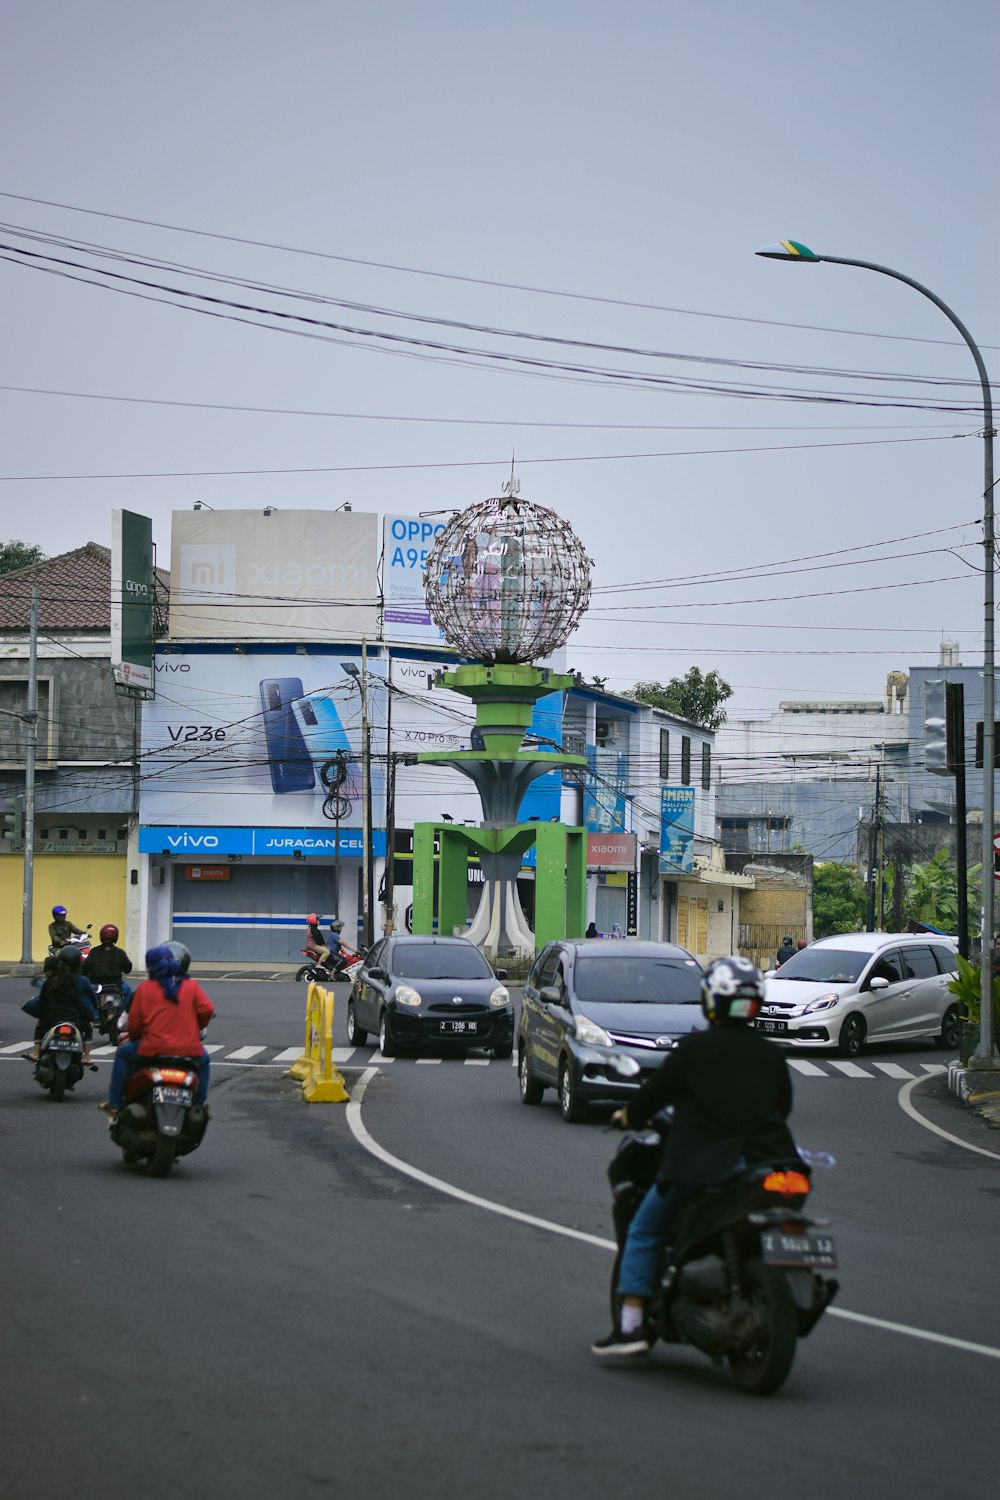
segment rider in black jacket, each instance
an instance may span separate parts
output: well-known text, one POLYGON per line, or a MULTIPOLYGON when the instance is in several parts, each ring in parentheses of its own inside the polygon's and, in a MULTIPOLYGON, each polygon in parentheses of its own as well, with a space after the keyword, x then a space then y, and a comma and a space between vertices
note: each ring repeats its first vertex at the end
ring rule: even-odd
POLYGON ((92 949, 83 963, 82 972, 93 984, 111 984, 122 986, 126 974, 132 973, 132 964, 126 952, 117 946, 120 930, 113 924, 106 924, 99 930, 100 943, 92 949))
POLYGON ((674 1108, 658 1176, 630 1224, 619 1270, 617 1289, 622 1298, 620 1322, 610 1337, 592 1346, 598 1355, 632 1355, 648 1352, 649 1345, 643 1330, 646 1302, 653 1292, 659 1253, 677 1205, 678 1192, 719 1184, 741 1167, 794 1158, 797 1150, 786 1121, 792 1106, 790 1075, 783 1054, 750 1027, 763 997, 763 976, 749 960, 733 957, 713 961, 704 974, 701 987, 702 1005, 710 1029, 686 1035, 631 1101, 612 1118, 622 1128, 640 1128, 667 1104, 674 1108))

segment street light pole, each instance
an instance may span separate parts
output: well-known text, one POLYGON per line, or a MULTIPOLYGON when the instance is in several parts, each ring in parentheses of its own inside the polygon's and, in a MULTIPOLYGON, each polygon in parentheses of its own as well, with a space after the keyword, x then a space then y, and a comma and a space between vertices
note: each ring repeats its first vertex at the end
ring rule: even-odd
POLYGON ((995 917, 995 894, 993 832, 995 804, 994 781, 995 693, 994 579, 995 535, 993 440, 995 436, 990 382, 981 352, 963 322, 941 298, 917 280, 886 266, 858 259, 817 254, 801 243, 789 240, 765 247, 755 253, 762 257, 803 264, 824 262, 870 270, 904 283, 931 301, 951 321, 971 352, 981 384, 983 411, 984 468, 983 523, 984 572, 983 773, 982 877, 983 881, 979 1050, 969 1064, 976 1069, 996 1069, 1000 1061, 994 1057, 993 1032, 993 952, 995 917))
POLYGON ((373 866, 371 850, 372 824, 371 729, 368 707, 367 642, 362 639, 361 664, 360 674, 354 662, 342 662, 342 667, 358 686, 361 700, 363 845, 362 939, 365 949, 371 948, 373 938, 372 914, 374 902, 373 879, 373 866))

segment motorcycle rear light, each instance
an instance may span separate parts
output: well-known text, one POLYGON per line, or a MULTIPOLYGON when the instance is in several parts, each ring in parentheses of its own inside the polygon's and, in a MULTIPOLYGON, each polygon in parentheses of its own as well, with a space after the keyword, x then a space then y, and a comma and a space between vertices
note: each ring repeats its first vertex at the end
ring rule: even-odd
POLYGON ((66 1024, 58 1025, 57 1034, 64 1037, 72 1035, 74 1028, 70 1025, 66 1024))
POLYGON ((809 1179, 803 1174, 795 1171, 785 1172, 771 1172, 764 1180, 763 1185, 764 1190, 785 1196, 800 1196, 807 1195, 811 1189, 809 1179))
POLYGON ((189 1076, 187 1070, 171 1069, 159 1069, 159 1079, 164 1082, 170 1084, 183 1084, 189 1076))

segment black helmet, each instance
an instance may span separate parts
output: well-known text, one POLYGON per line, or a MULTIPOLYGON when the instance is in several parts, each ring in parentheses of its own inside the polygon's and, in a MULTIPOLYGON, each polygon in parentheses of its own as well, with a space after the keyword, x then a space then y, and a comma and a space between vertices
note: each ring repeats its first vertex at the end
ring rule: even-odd
POLYGON ((65 965, 73 973, 79 972, 81 968, 81 955, 79 946, 74 944, 67 944, 61 948, 56 956, 58 961, 65 965))
POLYGON ((731 956, 714 960, 705 971, 701 983, 701 1004, 704 1015, 710 1022, 717 1023, 729 1020, 751 1022, 756 1016, 764 997, 764 982, 762 974, 751 961, 739 956, 731 956))
POLYGON ((163 946, 170 951, 177 965, 178 971, 181 976, 187 975, 191 960, 190 950, 181 942, 176 940, 167 941, 163 946))

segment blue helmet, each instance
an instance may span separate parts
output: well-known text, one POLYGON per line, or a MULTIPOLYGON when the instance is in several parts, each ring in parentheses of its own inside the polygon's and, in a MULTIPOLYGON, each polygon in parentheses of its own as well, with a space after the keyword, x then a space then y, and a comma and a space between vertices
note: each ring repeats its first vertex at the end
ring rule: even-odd
POLYGON ((62 905, 57 905, 52 908, 52 916, 55 918, 62 918, 67 916, 67 908, 62 905))

